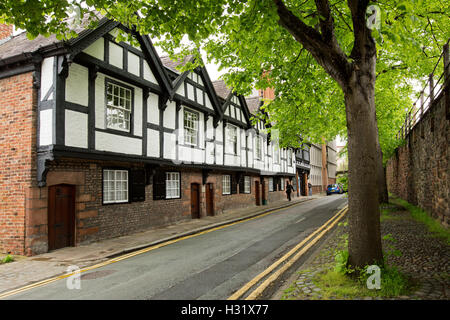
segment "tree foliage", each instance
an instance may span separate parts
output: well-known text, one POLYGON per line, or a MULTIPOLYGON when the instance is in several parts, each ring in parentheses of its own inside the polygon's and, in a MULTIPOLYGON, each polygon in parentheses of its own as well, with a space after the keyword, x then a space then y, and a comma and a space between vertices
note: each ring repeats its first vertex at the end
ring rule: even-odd
MULTIPOLYGON (((200 0, 194 1, 154 0, 118 1, 108 0, 32 0, 24 1, 6 0, 0 3, 0 20, 26 30, 31 39, 39 34, 48 35, 54 33, 61 39, 76 36, 73 31, 73 14, 77 12, 82 16, 89 13, 93 28, 98 18, 92 13, 93 9, 138 31, 160 40, 157 44, 176 58, 188 53, 200 56, 198 49, 206 50, 209 59, 230 70, 224 77, 227 83, 240 93, 249 94, 252 88, 274 88, 277 99, 266 104, 265 108, 280 136, 282 146, 299 147, 299 137, 314 142, 320 142, 323 137, 330 139, 339 134, 345 137, 346 131, 345 107, 341 89, 311 55, 289 32, 278 23, 279 17, 273 0, 200 0)), ((400 127, 406 110, 411 104, 413 89, 411 79, 423 80, 431 71, 443 45, 450 36, 449 2, 445 1, 425 0, 381 1, 375 2, 381 9, 381 29, 373 33, 377 43, 377 69, 376 102, 380 142, 384 154, 389 155, 396 145, 395 135, 400 127)), ((338 43, 346 55, 350 57, 354 41, 351 14, 347 1, 338 0, 329 2, 338 43)), ((309 0, 304 1, 286 0, 285 5, 308 25, 317 28, 321 22, 315 1, 309 0)), ((189 64, 184 68, 192 68, 196 64, 189 64)))

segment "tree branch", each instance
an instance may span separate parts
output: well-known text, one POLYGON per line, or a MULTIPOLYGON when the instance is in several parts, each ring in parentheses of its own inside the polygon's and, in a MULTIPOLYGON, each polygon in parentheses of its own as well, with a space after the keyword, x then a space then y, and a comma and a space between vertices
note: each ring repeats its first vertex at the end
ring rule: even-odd
MULTIPOLYGON (((291 12, 285 5, 282 0, 273 0, 276 6, 279 19, 278 23, 283 27, 307 50, 332 78, 336 80, 342 88, 344 88, 350 73, 351 66, 346 56, 339 46, 334 38, 333 26, 327 24, 333 21, 328 19, 328 22, 323 22, 323 27, 328 41, 325 41, 322 35, 313 28, 307 25, 298 17, 291 12)), ((326 0, 321 1, 321 10, 326 14, 327 7, 329 11, 329 6, 323 2, 329 2, 326 0)))

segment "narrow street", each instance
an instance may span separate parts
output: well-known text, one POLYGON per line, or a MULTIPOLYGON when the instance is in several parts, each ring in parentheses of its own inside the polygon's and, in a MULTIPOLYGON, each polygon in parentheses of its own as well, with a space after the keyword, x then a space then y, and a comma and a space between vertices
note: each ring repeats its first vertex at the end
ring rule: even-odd
POLYGON ((38 287, 9 297, 9 299, 165 299, 226 299, 272 263, 293 246, 305 238, 329 219, 347 203, 346 198, 340 195, 332 195, 280 210, 253 220, 247 221, 189 238, 133 257, 82 273, 80 289, 67 289, 67 279, 63 279, 44 286, 38 287))

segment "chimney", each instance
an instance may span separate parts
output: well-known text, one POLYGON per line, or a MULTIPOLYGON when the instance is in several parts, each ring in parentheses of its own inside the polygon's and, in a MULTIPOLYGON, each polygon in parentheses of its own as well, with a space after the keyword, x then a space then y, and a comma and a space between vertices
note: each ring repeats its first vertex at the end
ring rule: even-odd
POLYGON ((0 25, 0 41, 4 40, 12 36, 13 34, 13 25, 1 24, 0 25))

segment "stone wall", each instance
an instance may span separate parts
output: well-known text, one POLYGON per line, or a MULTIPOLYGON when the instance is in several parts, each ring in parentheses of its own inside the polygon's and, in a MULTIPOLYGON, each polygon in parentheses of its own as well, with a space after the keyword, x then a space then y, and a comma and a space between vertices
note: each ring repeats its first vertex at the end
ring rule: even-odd
POLYGON ((446 115, 445 100, 442 93, 434 102, 406 138, 405 143, 397 149, 395 155, 388 161, 386 171, 388 190, 403 199, 423 209, 440 222, 443 226, 448 227, 450 223, 450 209, 449 205, 450 195, 450 175, 449 160, 450 154, 449 149, 450 135, 448 115, 446 115))

